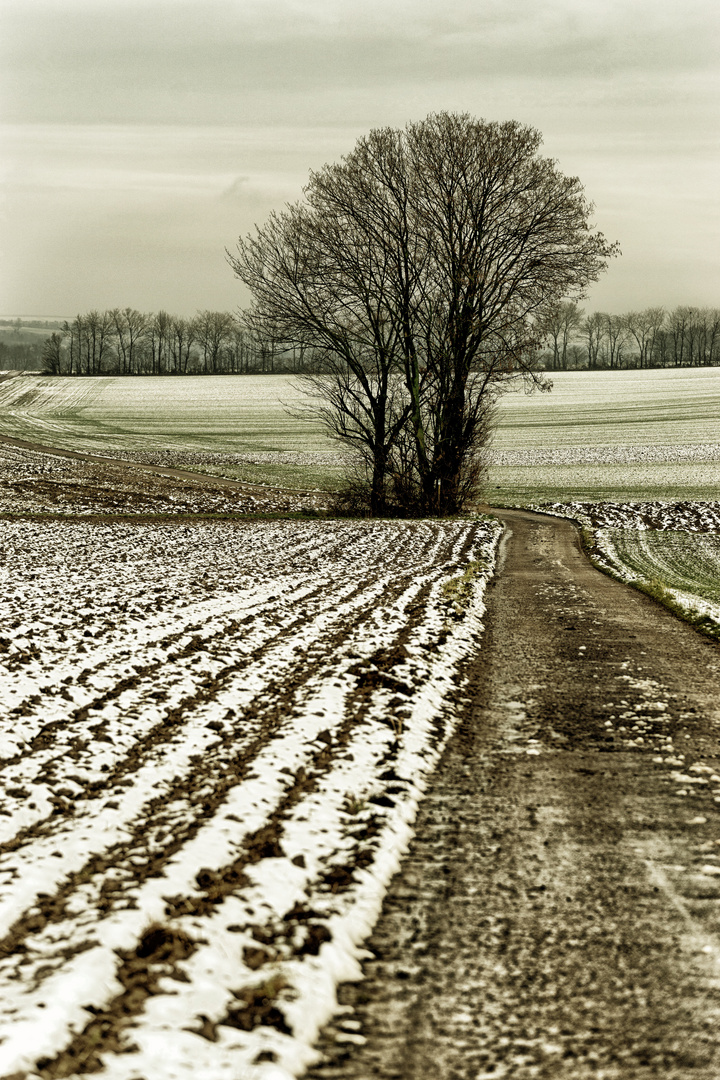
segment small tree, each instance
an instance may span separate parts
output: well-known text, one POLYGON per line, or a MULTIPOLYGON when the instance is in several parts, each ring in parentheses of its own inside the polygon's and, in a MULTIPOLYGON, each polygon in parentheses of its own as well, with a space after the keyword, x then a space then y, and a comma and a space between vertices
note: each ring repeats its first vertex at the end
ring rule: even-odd
POLYGON ((416 495, 417 510, 429 514, 455 513, 469 493, 474 461, 489 432, 488 421, 496 395, 519 376, 543 385, 533 370, 541 315, 564 297, 576 300, 616 250, 588 224, 592 209, 577 178, 565 177, 551 160, 539 156, 540 133, 515 122, 491 123, 443 112, 400 130, 374 130, 340 163, 311 174, 304 201, 271 216, 267 224, 240 242, 229 263, 254 296, 254 319, 287 346, 304 349, 315 365, 314 394, 326 394, 320 413, 338 437, 367 447, 372 511, 381 512, 398 467, 416 495))

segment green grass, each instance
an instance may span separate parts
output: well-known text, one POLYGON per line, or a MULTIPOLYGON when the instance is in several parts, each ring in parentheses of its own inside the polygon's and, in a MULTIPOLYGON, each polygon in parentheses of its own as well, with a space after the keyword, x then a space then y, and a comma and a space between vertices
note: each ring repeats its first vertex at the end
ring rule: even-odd
POLYGON ((484 561, 469 561, 466 566, 462 575, 448 580, 442 585, 442 592, 446 600, 454 607, 456 614, 462 615, 472 599, 474 579, 488 570, 488 564, 484 561))
POLYGON ((591 558, 600 568, 649 596, 706 635, 716 639, 720 638, 720 534, 691 532, 682 530, 641 530, 626 528, 605 528, 595 537, 589 529, 582 528, 583 545, 591 558))
POLYGON ((606 531, 609 544, 623 567, 649 584, 659 583, 665 588, 672 588, 714 603, 720 603, 720 535, 715 533, 694 533, 677 530, 642 530, 613 528, 606 531))

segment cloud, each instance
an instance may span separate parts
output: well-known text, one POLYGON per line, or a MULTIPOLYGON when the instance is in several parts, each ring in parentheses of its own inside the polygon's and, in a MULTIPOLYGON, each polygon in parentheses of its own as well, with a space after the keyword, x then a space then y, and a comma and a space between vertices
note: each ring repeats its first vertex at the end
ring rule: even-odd
POLYGON ((712 30, 717 21, 710 0, 689 0, 681 7, 673 0, 551 0, 488 0, 479 6, 474 0, 367 0, 361 5, 352 0, 163 0, 3 0, 4 99, 7 118, 18 121, 65 120, 77 122, 123 121, 174 123, 267 123, 271 115, 266 105, 282 102, 277 118, 282 124, 295 97, 322 91, 327 98, 373 87, 378 92, 398 84, 441 85, 449 80, 511 76, 564 77, 593 75, 609 79, 621 72, 672 74, 684 70, 715 67, 718 41, 712 30))
POLYGON ((545 152, 582 180, 597 206, 598 225, 611 239, 620 238, 625 253, 598 287, 601 292, 620 280, 625 291, 614 307, 639 306, 630 296, 651 282, 666 304, 674 283, 685 282, 684 300, 709 303, 720 294, 720 272, 714 239, 720 90, 717 69, 719 26, 715 0, 529 0, 182 0, 0 0, 0 100, 8 125, 0 134, 5 174, 4 270, 9 281, 5 300, 18 310, 119 305, 193 312, 196 307, 227 307, 236 287, 223 260, 223 249, 273 210, 299 198, 309 170, 339 158, 371 127, 402 124, 441 109, 467 111, 490 120, 518 119, 543 131, 545 152))
POLYGON ((233 202, 241 201, 246 195, 250 178, 247 176, 238 176, 232 182, 221 194, 221 199, 233 202))

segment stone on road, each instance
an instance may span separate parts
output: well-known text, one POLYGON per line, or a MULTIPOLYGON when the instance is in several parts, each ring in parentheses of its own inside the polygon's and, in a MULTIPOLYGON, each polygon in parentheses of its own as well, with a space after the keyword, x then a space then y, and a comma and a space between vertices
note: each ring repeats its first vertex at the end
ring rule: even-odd
POLYGON ((499 571, 489 595, 484 647, 468 674, 472 704, 445 753, 416 821, 417 835, 392 885, 369 945, 363 981, 339 988, 342 1011, 320 1040, 321 1062, 307 1073, 311 1080, 391 1078, 406 1080, 531 1080, 718 1079, 720 1066, 720 649, 646 597, 595 571, 581 552, 573 525, 519 511, 498 513, 508 526, 499 571))

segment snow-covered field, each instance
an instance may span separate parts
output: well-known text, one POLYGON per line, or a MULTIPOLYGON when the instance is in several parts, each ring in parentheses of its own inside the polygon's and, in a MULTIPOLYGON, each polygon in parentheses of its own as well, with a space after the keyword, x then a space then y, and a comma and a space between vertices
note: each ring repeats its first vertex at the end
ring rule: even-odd
POLYGON ((720 630, 720 502, 686 502, 680 503, 659 502, 637 503, 591 503, 545 504, 534 508, 576 520, 592 539, 591 557, 596 564, 624 581, 663 591, 674 605, 683 610, 694 620, 703 619, 720 630))
POLYGON ((293 377, 260 375, 235 376, 61 377, 25 375, 0 383, 0 433, 54 446, 99 453, 106 449, 141 451, 169 450, 233 452, 243 451, 332 450, 332 445, 316 423, 292 416, 285 406, 298 407, 304 400, 293 377))
MULTIPOLYGON (((160 377, 56 377, 25 375, 0 383, 0 434, 62 448, 171 464, 277 486, 298 488, 337 487, 344 470, 336 447, 317 422, 297 414, 305 400, 296 377, 280 375, 160 377)), ((507 393, 497 404, 497 426, 489 454, 489 499, 508 504, 566 499, 714 498, 720 484, 720 445, 706 442, 720 420, 720 368, 553 373, 551 394, 507 393)))
MULTIPOLYGON (((278 1080, 301 1072, 319 1026, 333 1009, 336 982, 356 975, 362 946, 405 845, 423 788, 463 704, 463 670, 482 633, 483 590, 492 568, 499 529, 493 522, 175 522, 2 521, 0 525, 0 676, 2 683, 0 846, 0 1076, 52 1078, 101 1069, 106 1080, 241 1080, 278 1080)), ((349 1020, 346 1039, 357 1038, 349 1020)))
MULTIPOLYGON (((325 451, 334 449, 318 424, 288 412, 285 405, 296 408, 305 400, 295 376, 273 375, 118 378, 109 376, 64 378, 25 374, 0 384, 0 433, 76 449, 97 450, 100 444, 118 449, 150 450, 160 449, 220 451, 325 451)), ((498 404, 498 425, 493 448, 499 451, 558 449, 567 447, 701 445, 720 420, 720 368, 678 368, 665 370, 552 372, 553 392, 528 395, 521 390, 505 395, 498 404)))

